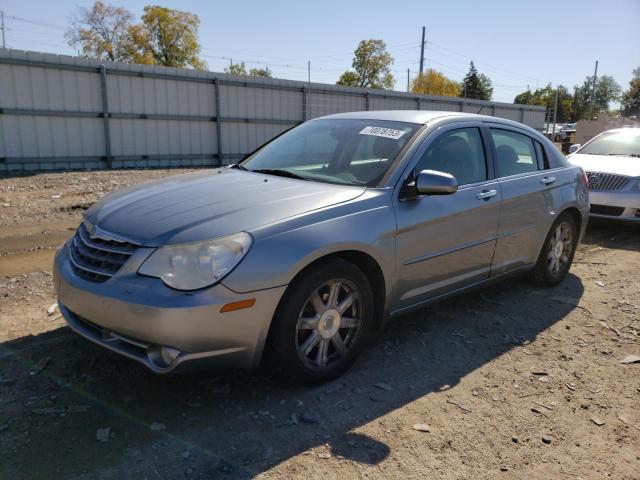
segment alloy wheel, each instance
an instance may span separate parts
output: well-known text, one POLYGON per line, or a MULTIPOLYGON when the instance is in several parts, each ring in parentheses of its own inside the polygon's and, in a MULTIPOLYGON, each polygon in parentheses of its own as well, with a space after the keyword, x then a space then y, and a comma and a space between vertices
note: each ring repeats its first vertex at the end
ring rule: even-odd
POLYGON ((345 279, 332 279, 314 290, 306 301, 299 315, 296 327, 296 345, 298 354, 307 367, 316 370, 323 370, 334 365, 347 355, 354 343, 361 329, 363 320, 361 295, 353 283, 345 279))
POLYGON ((569 261, 573 246, 573 231, 570 225, 565 222, 561 222, 556 227, 549 241, 547 256, 547 267, 552 275, 557 275, 562 271, 569 261))

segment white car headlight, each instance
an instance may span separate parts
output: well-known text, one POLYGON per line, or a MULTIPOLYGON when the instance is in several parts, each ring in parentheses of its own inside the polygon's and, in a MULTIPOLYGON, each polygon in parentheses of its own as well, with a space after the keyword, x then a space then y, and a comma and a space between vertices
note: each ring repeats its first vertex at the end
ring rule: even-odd
POLYGON ((252 240, 249 234, 242 232, 236 234, 207 241, 189 244, 173 245, 161 247, 151 254, 138 270, 140 274, 159 278, 169 287, 180 290, 194 290, 210 286, 221 280, 227 274, 239 263, 249 250, 252 240))

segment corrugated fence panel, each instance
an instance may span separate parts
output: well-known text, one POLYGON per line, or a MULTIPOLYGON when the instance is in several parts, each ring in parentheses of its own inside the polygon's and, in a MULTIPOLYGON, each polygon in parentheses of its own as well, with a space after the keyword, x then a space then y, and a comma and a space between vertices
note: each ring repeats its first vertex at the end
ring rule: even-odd
POLYGON ((0 49, 0 170, 23 170, 122 167, 156 167, 229 164, 285 130, 306 119, 339 112, 392 109, 461 111, 493 115, 520 121, 538 129, 543 128, 544 108, 450 98, 409 94, 276 79, 232 76, 226 74, 142 65, 106 63, 103 67, 98 61, 77 57, 0 49), (109 115, 105 116, 105 98, 109 115))

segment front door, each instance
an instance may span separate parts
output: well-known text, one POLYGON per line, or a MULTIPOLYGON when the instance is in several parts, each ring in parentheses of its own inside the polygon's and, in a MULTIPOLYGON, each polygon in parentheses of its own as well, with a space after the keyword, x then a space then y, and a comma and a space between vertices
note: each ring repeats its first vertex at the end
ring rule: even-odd
POLYGON ((431 134, 416 154, 414 173, 427 169, 450 173, 458 179, 459 188, 457 192, 449 195, 426 195, 408 200, 398 199, 395 205, 397 221, 396 251, 398 279, 395 295, 396 310, 414 305, 488 278, 497 237, 501 193, 499 183, 493 179, 487 160, 487 152, 478 124, 458 124, 454 126, 445 126, 431 134))

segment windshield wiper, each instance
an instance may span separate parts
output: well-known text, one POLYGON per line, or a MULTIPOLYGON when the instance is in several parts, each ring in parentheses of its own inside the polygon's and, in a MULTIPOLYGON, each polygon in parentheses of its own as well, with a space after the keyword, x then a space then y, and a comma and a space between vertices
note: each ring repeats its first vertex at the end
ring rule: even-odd
POLYGON ((610 153, 607 155, 612 156, 623 156, 636 157, 640 157, 640 154, 630 153, 610 153))
POLYGON ((293 172, 287 170, 281 169, 256 169, 254 170, 249 170, 253 172, 266 174, 284 177, 303 180, 307 180, 309 179, 293 172))

